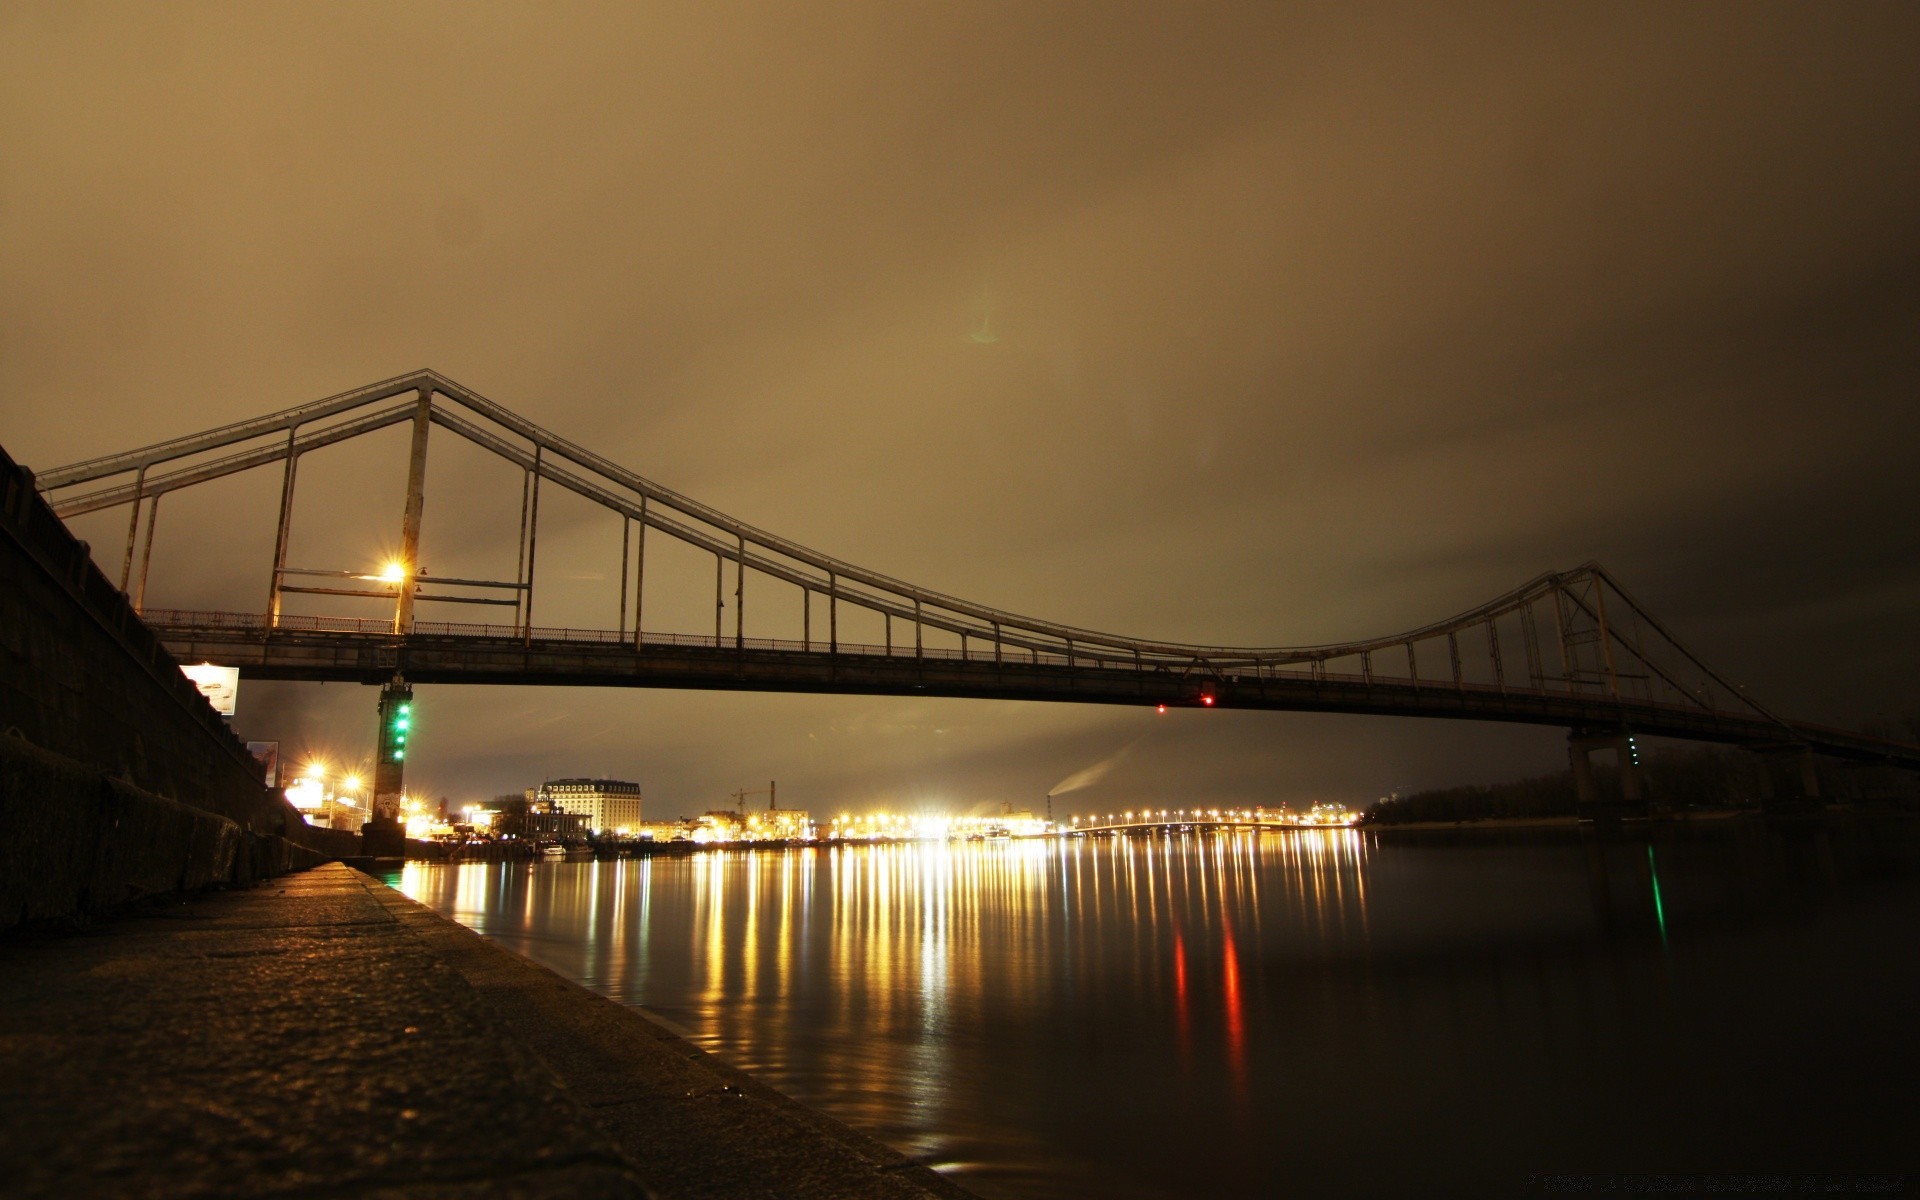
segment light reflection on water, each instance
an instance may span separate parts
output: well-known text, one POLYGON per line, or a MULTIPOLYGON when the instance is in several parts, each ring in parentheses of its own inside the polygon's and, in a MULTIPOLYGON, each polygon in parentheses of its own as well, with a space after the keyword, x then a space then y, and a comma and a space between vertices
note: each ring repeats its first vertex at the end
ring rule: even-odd
POLYGON ((1824 1021, 1826 1003, 1851 1007, 1851 1029, 1889 1065, 1920 1061, 1888 1001, 1917 996, 1910 955, 1859 957, 1920 911, 1906 885, 1861 904, 1745 919, 1727 853, 1693 845, 1616 853, 1612 877, 1596 879, 1578 842, 1470 847, 1377 846, 1347 829, 1158 838, 872 845, 571 864, 409 865, 399 886, 411 896, 611 997, 638 1005, 763 1080, 991 1193, 1030 1196, 1520 1193, 1535 1172, 1572 1169, 1749 1170, 1808 1140, 1806 1121, 1782 1122, 1807 1086, 1826 1086, 1823 1111, 1851 1113, 1852 1169, 1871 1170, 1904 1106, 1847 1101, 1825 1077, 1832 1058, 1780 1032, 1824 1021), (1653 910, 1650 885, 1664 885, 1657 936, 1598 936, 1653 910), (1808 979, 1827 989, 1824 1002, 1809 1002, 1808 979))

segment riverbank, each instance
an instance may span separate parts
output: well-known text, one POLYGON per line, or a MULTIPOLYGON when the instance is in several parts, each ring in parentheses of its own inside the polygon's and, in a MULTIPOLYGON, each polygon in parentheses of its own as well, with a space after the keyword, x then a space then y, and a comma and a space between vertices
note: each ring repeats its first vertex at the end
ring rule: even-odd
POLYGON ((335 864, 246 889, 215 893, 66 936, 15 938, 0 944, 0 1169, 9 1196, 307 1196, 315 1194, 556 1197, 969 1197, 941 1176, 724 1065, 641 1015, 497 946, 353 869, 335 864))

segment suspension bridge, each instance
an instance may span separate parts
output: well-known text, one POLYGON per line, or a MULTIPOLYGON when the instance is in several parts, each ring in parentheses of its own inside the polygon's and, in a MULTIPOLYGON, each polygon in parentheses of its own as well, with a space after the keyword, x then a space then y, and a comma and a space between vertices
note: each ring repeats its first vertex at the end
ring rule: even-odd
MULTIPOLYGON (((1622 746, 1628 733, 1719 742, 1920 769, 1920 747, 1787 718, 1760 704, 1698 657, 1597 562, 1543 574, 1477 607, 1411 630, 1363 640, 1308 646, 1222 647, 1124 637, 1021 615, 924 588, 813 550, 666 488, 555 434, 440 374, 424 370, 239 423, 38 473, 35 484, 63 520, 125 506, 128 516, 118 585, 176 658, 235 666, 247 678, 404 685, 453 683, 618 686, 965 697, 1064 702, 1329 712, 1516 722, 1566 727, 1576 735, 1576 768, 1584 768, 1585 747, 1622 746), (261 564, 263 606, 216 611, 148 606, 147 590, 161 501, 172 493, 251 470, 278 467, 281 485, 272 561, 261 564), (398 425, 412 430, 396 559, 381 570, 338 564, 289 565, 301 460, 312 453, 398 425), (516 467, 521 483, 515 574, 501 579, 434 576, 419 568, 430 437, 438 429, 516 467), (620 518, 619 613, 612 629, 541 625, 535 607, 542 495, 558 487, 620 518), (649 547, 664 537, 712 557, 712 631, 647 629, 649 547), (799 637, 754 636, 748 617, 782 610, 799 614, 799 637), (290 597, 311 604, 381 602, 380 617, 290 611, 290 597), (474 606, 491 620, 421 619, 421 606, 474 606), (852 639, 845 623, 857 613, 869 634, 852 639)), ((383 746, 381 794, 398 795, 399 764, 383 746)))

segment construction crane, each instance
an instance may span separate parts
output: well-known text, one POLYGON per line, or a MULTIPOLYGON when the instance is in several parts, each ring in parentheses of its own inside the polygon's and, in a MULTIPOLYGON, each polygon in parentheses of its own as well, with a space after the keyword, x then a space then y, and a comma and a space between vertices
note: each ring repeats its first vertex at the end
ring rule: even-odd
POLYGON ((748 797, 764 794, 769 796, 768 811, 772 812, 777 808, 776 797, 777 781, 770 781, 768 789, 740 789, 730 795, 735 800, 738 811, 744 816, 746 812, 746 802, 748 797))

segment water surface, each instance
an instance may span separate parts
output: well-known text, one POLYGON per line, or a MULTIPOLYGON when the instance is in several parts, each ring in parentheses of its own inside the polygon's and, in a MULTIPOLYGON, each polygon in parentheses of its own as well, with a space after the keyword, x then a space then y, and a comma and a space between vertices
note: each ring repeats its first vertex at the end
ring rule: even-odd
POLYGON ((1355 831, 1192 833, 1176 837, 857 846, 588 863, 409 865, 399 884, 409 895, 609 996, 644 1008, 712 1052, 992 1196, 1525 1195, 1565 1172, 1894 1172, 1914 1169, 1918 888, 1866 850, 1752 829, 1593 846, 1572 835, 1495 843, 1376 839, 1355 831))

